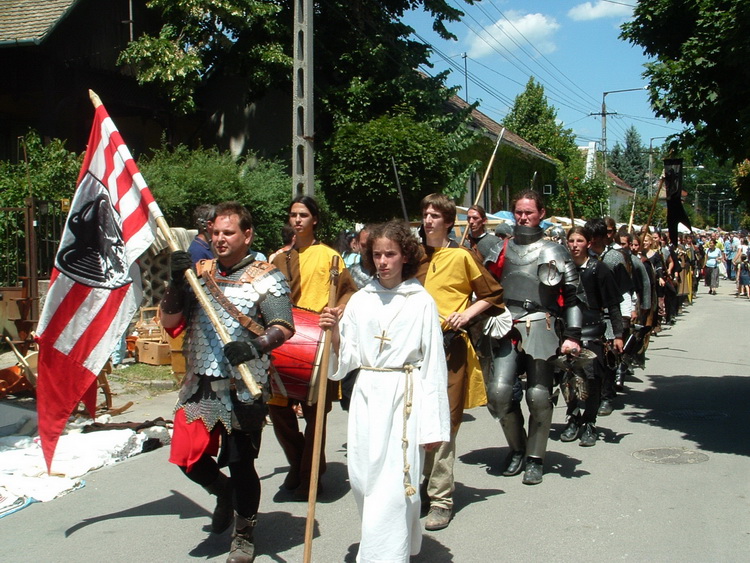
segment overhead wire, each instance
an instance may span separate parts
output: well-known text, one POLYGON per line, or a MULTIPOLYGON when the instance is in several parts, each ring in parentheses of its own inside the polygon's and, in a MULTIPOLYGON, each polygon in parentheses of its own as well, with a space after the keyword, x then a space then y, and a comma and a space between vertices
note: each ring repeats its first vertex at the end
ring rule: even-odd
POLYGON ((478 31, 463 19, 460 22, 469 29, 476 37, 520 72, 532 76, 536 76, 540 83, 546 87, 548 92, 546 96, 558 103, 583 114, 587 114, 588 110, 580 106, 576 107, 570 102, 569 97, 559 92, 558 89, 542 79, 523 61, 511 51, 505 47, 501 49, 499 44, 494 44, 487 40, 487 36, 491 34, 480 21, 471 13, 467 10, 464 14, 467 16, 479 26, 484 33, 478 31))
MULTIPOLYGON (((501 31, 528 56, 531 61, 543 71, 549 75, 549 77, 558 83, 576 97, 583 95, 596 103, 595 99, 555 65, 519 30, 510 18, 495 5, 494 0, 489 0, 489 4, 508 24, 537 54, 542 59, 555 71, 553 72, 543 66, 540 61, 528 53, 525 48, 514 39, 512 35, 508 33, 501 27, 501 31), (572 86, 572 88, 555 75, 555 72, 572 86)), ((492 21, 492 17, 487 12, 481 4, 478 8, 492 21)))

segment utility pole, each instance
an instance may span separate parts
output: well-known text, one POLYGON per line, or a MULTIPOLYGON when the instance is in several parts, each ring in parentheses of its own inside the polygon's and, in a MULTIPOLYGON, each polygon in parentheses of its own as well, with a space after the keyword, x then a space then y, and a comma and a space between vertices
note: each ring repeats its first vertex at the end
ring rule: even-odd
POLYGON ((293 52, 294 56, 293 75, 293 114, 292 121, 293 133, 292 178, 293 182, 292 191, 293 197, 300 195, 314 195, 314 143, 313 84, 313 0, 295 0, 294 13, 294 37, 293 52))
POLYGON ((464 94, 466 103, 470 105, 468 86, 468 77, 467 58, 467 54, 465 51, 462 56, 464 60, 464 69, 465 83, 465 87, 464 94))
POLYGON ((648 86, 637 88, 633 88, 610 91, 603 92, 602 97, 601 113, 592 113, 589 115, 601 115, 602 119, 602 132, 601 149, 603 157, 603 174, 606 178, 607 165, 606 167, 607 151, 607 142, 606 119, 607 115, 616 115, 618 112, 607 112, 606 105, 606 97, 608 94, 644 90, 648 88, 648 86))

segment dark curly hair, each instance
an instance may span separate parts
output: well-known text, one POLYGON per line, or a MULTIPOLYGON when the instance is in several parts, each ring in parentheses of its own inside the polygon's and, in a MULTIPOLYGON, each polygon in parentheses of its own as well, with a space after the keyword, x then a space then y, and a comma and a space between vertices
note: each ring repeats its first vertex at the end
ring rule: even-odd
POLYGON ((363 269, 371 275, 376 275, 377 271, 373 258, 373 244, 376 239, 385 238, 397 243, 402 253, 407 258, 403 266, 402 275, 403 280, 409 279, 415 275, 424 252, 422 246, 407 223, 395 220, 373 226, 370 232, 365 249, 362 255, 363 269))

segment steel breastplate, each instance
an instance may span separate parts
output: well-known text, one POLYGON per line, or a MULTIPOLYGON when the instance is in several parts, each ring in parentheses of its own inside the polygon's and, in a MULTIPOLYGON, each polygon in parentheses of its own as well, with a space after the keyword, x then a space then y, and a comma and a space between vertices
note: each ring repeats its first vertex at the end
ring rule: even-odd
POLYGON ((517 244, 514 239, 508 242, 506 249, 506 256, 501 283, 504 293, 504 298, 514 319, 522 317, 533 311, 554 312, 558 310, 557 298, 559 294, 559 283, 563 280, 556 268, 549 268, 549 261, 544 260, 543 253, 544 246, 556 244, 542 239, 523 245, 517 244), (520 305, 526 302, 526 306, 520 305))

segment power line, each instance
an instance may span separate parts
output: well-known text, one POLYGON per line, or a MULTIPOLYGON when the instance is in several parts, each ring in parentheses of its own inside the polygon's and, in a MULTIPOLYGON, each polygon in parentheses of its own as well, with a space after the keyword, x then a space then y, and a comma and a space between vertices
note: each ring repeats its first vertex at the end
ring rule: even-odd
MULTIPOLYGON (((516 31, 531 48, 565 80, 571 84, 574 88, 584 96, 597 103, 597 101, 591 94, 582 89, 577 83, 570 78, 542 53, 515 25, 495 4, 494 0, 490 0, 489 5, 493 7, 498 14, 516 31)), ((545 69, 542 64, 532 58, 534 62, 554 79, 576 96, 579 96, 559 79, 555 77, 553 73, 545 69)), ((506 33, 509 38, 513 40, 511 36, 506 33)))
MULTIPOLYGON (((538 74, 533 71, 526 63, 508 49, 503 47, 504 52, 499 49, 499 46, 489 42, 486 38, 487 35, 491 35, 485 27, 472 14, 467 11, 466 15, 478 25, 484 33, 481 33, 477 31, 463 19, 461 21, 476 37, 513 66, 519 72, 533 76, 538 74)), ((589 111, 581 107, 574 107, 568 100, 562 101, 568 97, 560 93, 557 89, 540 77, 540 83, 546 86, 547 90, 558 97, 548 94, 549 97, 561 105, 583 114, 587 114, 589 111)), ((516 45, 520 47, 514 39, 510 38, 516 45)), ((528 53, 524 52, 529 57, 528 53)))

